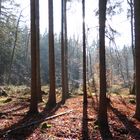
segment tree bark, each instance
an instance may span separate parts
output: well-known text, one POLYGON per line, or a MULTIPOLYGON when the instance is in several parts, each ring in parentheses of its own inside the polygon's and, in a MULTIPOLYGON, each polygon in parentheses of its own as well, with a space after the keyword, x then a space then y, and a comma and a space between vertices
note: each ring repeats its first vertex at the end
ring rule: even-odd
POLYGON ((131 84, 133 84, 131 89, 130 90, 131 95, 132 94, 136 94, 135 91, 135 83, 136 85, 135 76, 135 64, 136 66, 135 62, 136 64, 135 59, 135 52, 134 37, 134 4, 133 0, 129 0, 131 1, 127 0, 128 3, 130 7, 131 15, 130 23, 131 25, 131 45, 133 58, 134 68, 133 66, 134 71, 133 78, 133 83, 131 84))
POLYGON ((38 101, 41 102, 42 100, 41 86, 40 73, 40 46, 39 48, 40 44, 40 36, 39 21, 39 0, 37 0, 35 4, 36 8, 36 57, 37 61, 36 59, 37 66, 36 70, 37 68, 37 83, 38 97, 38 101))
POLYGON ((134 0, 134 4, 135 18, 135 49, 136 57, 135 55, 136 65, 136 109, 134 117, 138 119, 139 121, 140 119, 140 15, 139 17, 140 13, 140 1, 138 0, 134 0))
POLYGON ((53 0, 48 0, 49 20, 49 73, 50 87, 49 96, 48 103, 48 107, 52 108, 53 107, 56 105, 56 101, 55 88, 55 62, 54 47, 54 38, 53 23, 53 0))
POLYGON ((66 98, 70 97, 69 96, 68 80, 68 49, 67 36, 67 0, 65 0, 64 7, 64 22, 65 36, 65 77, 66 81, 65 79, 66 94, 66 98))
POLYGON ((62 84, 62 102, 65 103, 66 97, 66 93, 65 80, 66 80, 65 77, 65 52, 64 37, 64 0, 62 0, 61 3, 61 70, 62 84))
POLYGON ((98 118, 101 135, 105 138, 107 138, 111 137, 111 134, 109 130, 108 121, 107 110, 107 106, 106 89, 107 88, 106 81, 106 58, 105 53, 106 55, 105 50, 105 29, 106 13, 106 8, 107 0, 99 0, 99 52, 100 68, 100 89, 99 106, 99 111, 98 118))
POLYGON ((87 75, 86 77, 86 42, 85 27, 85 0, 82 0, 82 11, 83 25, 82 24, 83 28, 83 103, 86 104, 87 104, 87 92, 86 79, 87 75))
POLYGON ((67 40, 67 21, 66 6, 67 0, 62 0, 61 3, 61 61, 62 65, 61 63, 62 75, 62 102, 65 103, 66 97, 67 99, 69 95, 68 92, 69 94, 68 87, 68 55, 67 40))
POLYGON ((38 0, 30 0, 31 12, 31 100, 30 105, 29 114, 37 114, 38 112, 38 91, 37 87, 38 88, 37 83, 38 77, 37 64, 36 60, 37 61, 36 57, 37 55, 36 49, 37 45, 36 42, 37 44, 36 39, 36 1, 38 0))

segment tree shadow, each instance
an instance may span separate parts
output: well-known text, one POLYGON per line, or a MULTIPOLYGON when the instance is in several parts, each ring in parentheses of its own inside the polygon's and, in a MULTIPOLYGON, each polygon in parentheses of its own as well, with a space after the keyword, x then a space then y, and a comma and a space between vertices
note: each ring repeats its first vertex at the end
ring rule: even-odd
POLYGON ((99 111, 98 106, 99 102, 98 104, 98 98, 96 94, 94 99, 94 96, 91 96, 92 102, 92 106, 95 112, 98 113, 98 109, 99 111))
POLYGON ((128 102, 127 104, 125 100, 119 93, 118 95, 120 99, 119 99, 123 105, 125 105, 128 109, 132 109, 128 104, 128 102))
POLYGON ((102 123, 101 125, 99 122, 99 129, 101 136, 102 140, 113 140, 113 138, 109 128, 108 124, 104 123, 106 124, 102 123))
POLYGON ((10 112, 11 116, 13 113, 14 115, 16 111, 19 111, 24 109, 28 107, 29 105, 28 104, 24 104, 23 106, 18 107, 14 109, 12 109, 9 111, 4 111, 0 113, 0 116, 4 115, 8 115, 10 112))
POLYGON ((24 140, 30 136, 34 131, 36 129, 37 129, 40 124, 48 117, 54 115, 57 110, 58 110, 61 105, 61 103, 57 103, 57 105, 53 108, 49 110, 49 109, 44 108, 44 110, 40 113, 36 115, 31 115, 33 116, 26 115, 20 120, 16 123, 6 128, 0 130, 0 138, 9 139, 18 139, 22 140, 22 139, 24 140))
POLYGON ((123 133, 129 133, 129 135, 130 135, 134 138, 132 139, 139 140, 140 140, 140 129, 135 126, 133 121, 129 120, 126 115, 125 115, 115 108, 111 106, 110 107, 112 111, 118 118, 123 124, 125 127, 126 131, 123 133))
POLYGON ((88 114, 87 109, 88 105, 87 104, 83 104, 83 112, 82 125, 82 136, 83 140, 88 140, 89 139, 89 135, 88 132, 89 134, 88 129, 88 114))

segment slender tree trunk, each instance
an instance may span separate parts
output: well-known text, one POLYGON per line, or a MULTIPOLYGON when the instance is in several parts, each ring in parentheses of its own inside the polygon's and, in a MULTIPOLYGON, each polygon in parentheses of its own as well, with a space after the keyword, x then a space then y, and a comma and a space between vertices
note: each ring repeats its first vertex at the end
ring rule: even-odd
POLYGON ((92 65, 92 59, 90 51, 89 53, 89 57, 90 71, 90 75, 88 76, 92 77, 92 84, 94 92, 96 93, 97 91, 95 79, 93 70, 91 69, 93 68, 92 65))
POLYGON ((133 0, 130 0, 131 16, 131 41, 132 51, 134 64, 134 72, 135 70, 135 52, 134 39, 134 5, 133 7, 134 3, 133 0))
MULTIPOLYGON (((135 52, 134 39, 134 5, 133 7, 134 3, 133 0, 129 0, 131 1, 127 0, 128 3, 130 7, 131 15, 130 23, 131 25, 131 43, 133 58, 134 64, 135 66, 135 52)), ((134 65, 134 69, 135 71, 135 67, 134 65)))
POLYGON ((37 0, 35 4, 37 5, 35 5, 36 7, 36 57, 37 61, 36 59, 37 65, 37 69, 36 67, 37 71, 37 83, 38 97, 38 101, 41 102, 42 100, 41 86, 40 73, 40 46, 39 48, 40 44, 40 36, 39 21, 39 0, 37 0))
POLYGON ((104 137, 105 138, 111 137, 109 131, 108 121, 107 110, 107 104, 106 91, 107 87, 106 82, 106 58, 105 53, 106 55, 105 50, 105 29, 106 13, 106 8, 107 0, 99 0, 99 52, 100 68, 100 89, 99 106, 99 110, 98 119, 101 132, 101 133, 104 137))
POLYGON ((37 84, 38 76, 37 64, 36 60, 37 62, 36 58, 37 54, 36 49, 37 45, 36 42, 37 44, 36 39, 36 1, 38 0, 30 0, 31 12, 31 98, 30 107, 29 114, 34 114, 38 113, 38 91, 37 87, 38 88, 37 84))
POLYGON ((62 0, 61 3, 62 4, 61 9, 62 7, 61 11, 62 9, 61 14, 61 58, 62 66, 61 64, 62 74, 62 102, 65 103, 66 97, 67 99, 69 95, 68 92, 69 94, 68 87, 68 55, 67 40, 67 21, 66 6, 67 0, 62 0))
POLYGON ((138 119, 139 121, 140 119, 140 0, 134 0, 134 4, 135 18, 135 49, 136 57, 135 55, 136 65, 136 109, 134 117, 138 119))
POLYGON ((54 38, 53 23, 53 0, 48 0, 49 18, 49 74, 50 86, 49 97, 48 102, 48 106, 51 108, 55 106, 56 105, 56 101, 55 88, 55 62, 54 47, 54 38))
POLYGON ((69 96, 68 80, 68 49, 67 36, 67 0, 65 0, 64 7, 64 22, 65 36, 65 80, 66 94, 66 98, 70 97, 69 96))
POLYGON ((135 51, 134 38, 134 1, 132 0, 130 0, 131 15, 131 41, 132 51, 133 57, 134 69, 133 80, 133 84, 131 93, 134 94, 136 94, 135 86, 136 84, 135 74, 136 68, 135 69, 136 64, 135 55, 135 51))
POLYGON ((85 27, 85 0, 82 0, 82 11, 83 23, 82 27, 83 25, 83 95, 84 93, 83 98, 83 103, 86 104, 87 104, 87 93, 86 78, 86 42, 85 27))
POLYGON ((66 84, 65 74, 66 76, 65 71, 65 46, 64 39, 65 41, 64 28, 64 0, 61 0, 61 67, 62 73, 61 71, 62 83, 62 102, 65 103, 66 97, 66 89, 65 84, 66 86, 65 82, 66 84))
POLYGON ((25 53, 25 57, 26 67, 29 74, 30 67, 29 69, 30 65, 29 67, 30 57, 29 58, 30 50, 29 52, 30 41, 31 33, 29 32, 27 36, 26 43, 25 53))
POLYGON ((131 17, 130 21, 131 27, 131 44, 133 57, 133 61, 134 65, 133 70, 134 68, 133 82, 132 88, 130 92, 132 94, 136 94, 135 91, 135 83, 136 85, 135 76, 135 64, 136 66, 135 62, 136 64, 135 59, 135 51, 134 38, 134 4, 133 0, 129 0, 131 1, 127 0, 128 3, 130 7, 131 13, 131 17))

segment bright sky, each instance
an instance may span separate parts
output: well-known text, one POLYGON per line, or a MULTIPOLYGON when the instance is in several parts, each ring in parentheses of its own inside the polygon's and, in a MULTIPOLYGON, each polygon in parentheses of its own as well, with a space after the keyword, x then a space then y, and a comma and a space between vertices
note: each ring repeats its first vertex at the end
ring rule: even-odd
MULTIPOLYGON (((72 36, 74 35, 80 38, 81 38, 82 32, 82 7, 81 2, 77 2, 75 1, 72 3, 68 3, 67 12, 68 36, 72 36)), ((122 46, 125 44, 130 44, 130 24, 127 20, 126 11, 127 13, 126 5, 127 5, 125 0, 122 6, 123 8, 124 6, 124 12, 121 13, 121 15, 117 15, 113 17, 113 21, 109 21, 109 22, 113 28, 117 30, 121 35, 121 36, 116 37, 116 41, 118 46, 122 46)), ((98 2, 95 0, 87 0, 86 3, 86 27, 90 29, 87 32, 87 36, 89 41, 89 45, 92 41, 92 40, 97 39, 98 35, 98 31, 96 27, 98 26, 98 17, 95 17, 94 15, 94 11, 97 7, 98 9, 98 2)), ((40 0, 40 30, 42 34, 48 29, 48 0, 40 0)), ((54 0, 54 31, 55 33, 59 33, 60 32, 61 22, 61 0, 54 0)), ((27 19, 27 23, 29 24, 30 16, 30 10, 29 8, 30 2, 29 0, 25 0, 21 1, 22 0, 15 0, 19 3, 21 3, 21 5, 22 9, 26 7, 26 8, 23 12, 23 14, 26 18, 27 19)))

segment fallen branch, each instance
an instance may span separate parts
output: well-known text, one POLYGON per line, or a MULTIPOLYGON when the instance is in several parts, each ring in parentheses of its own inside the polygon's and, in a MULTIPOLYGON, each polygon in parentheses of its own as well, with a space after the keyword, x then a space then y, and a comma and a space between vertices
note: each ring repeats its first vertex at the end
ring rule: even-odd
POLYGON ((34 125, 48 120, 53 119, 60 116, 67 114, 73 111, 74 110, 68 110, 70 111, 62 112, 62 113, 51 116, 48 117, 44 119, 37 121, 32 122, 24 125, 23 126, 19 126, 19 127, 11 129, 12 130, 7 130, 7 131, 0 134, 0 137, 4 135, 6 136, 10 133, 19 129, 21 129, 34 125))

